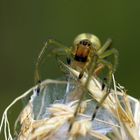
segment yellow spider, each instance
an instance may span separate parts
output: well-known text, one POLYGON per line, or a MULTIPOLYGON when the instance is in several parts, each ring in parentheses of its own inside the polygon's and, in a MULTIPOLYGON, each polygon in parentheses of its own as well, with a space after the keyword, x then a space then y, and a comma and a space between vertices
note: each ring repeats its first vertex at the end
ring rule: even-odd
MULTIPOLYGON (((74 114, 74 117, 76 117, 82 100, 87 91, 87 87, 91 79, 91 75, 98 76, 99 74, 105 66, 108 68, 107 83, 106 94, 102 97, 101 101, 97 104, 91 120, 93 120, 94 119, 99 108, 106 98, 110 92, 110 90, 112 82, 112 75, 116 70, 116 69, 118 62, 118 51, 114 48, 110 48, 112 41, 111 39, 107 39, 107 41, 103 44, 105 45, 101 45, 100 40, 95 35, 88 33, 82 33, 75 38, 72 47, 68 47, 53 39, 48 39, 44 46, 39 54, 36 64, 35 73, 35 81, 39 86, 40 80, 39 67, 41 63, 42 59, 45 55, 45 51, 46 53, 48 49, 49 51, 50 52, 46 54, 49 55, 53 55, 58 57, 61 56, 66 56, 67 60, 67 63, 73 68, 79 71, 80 72, 79 76, 79 80, 83 75, 85 71, 88 75, 88 76, 83 93, 80 98, 79 103, 74 114), (114 57, 114 62, 113 64, 105 59, 106 58, 111 55, 115 56, 114 57)), ((37 92, 41 91, 40 90, 38 85, 38 87, 37 92)), ((74 121, 74 119, 71 124, 70 129, 74 121)))

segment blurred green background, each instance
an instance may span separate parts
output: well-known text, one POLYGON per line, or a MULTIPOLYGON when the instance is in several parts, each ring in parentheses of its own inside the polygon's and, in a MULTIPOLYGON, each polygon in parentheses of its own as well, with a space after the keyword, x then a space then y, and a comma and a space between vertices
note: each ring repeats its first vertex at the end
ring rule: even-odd
MULTIPOLYGON (((116 79, 120 84, 124 86, 128 89, 128 93, 136 97, 140 97, 139 92, 139 87, 140 77, 139 75, 140 67, 140 1, 138 0, 68 0, 42 0, 38 1, 32 0, 0 0, 0 115, 5 107, 16 97, 24 92, 34 84, 34 69, 37 56, 40 50, 47 39, 48 38, 54 38, 60 41, 69 46, 72 45, 73 40, 77 34, 84 32, 88 32, 92 33, 96 35, 100 38, 103 44, 108 37, 111 37, 113 40, 113 46, 118 49, 120 54, 119 59, 119 66, 116 75, 116 79)), ((54 68, 55 63, 50 59, 47 63, 43 68, 42 72, 44 77, 54 78, 59 77, 58 68, 54 68)))

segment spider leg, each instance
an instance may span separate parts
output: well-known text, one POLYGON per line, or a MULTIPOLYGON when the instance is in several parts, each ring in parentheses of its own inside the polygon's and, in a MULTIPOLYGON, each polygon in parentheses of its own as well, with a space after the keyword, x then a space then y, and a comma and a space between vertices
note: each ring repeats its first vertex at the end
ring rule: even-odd
POLYGON ((107 97, 109 95, 111 87, 112 81, 112 74, 115 73, 118 63, 118 51, 114 48, 110 49, 112 50, 104 51, 109 47, 103 47, 105 48, 100 51, 100 49, 97 53, 99 56, 100 62, 108 67, 109 71, 107 79, 107 86, 106 93, 98 103, 95 108, 95 110, 92 116, 92 119, 90 120, 94 120, 94 119, 100 107, 107 97), (104 58, 108 57, 109 56, 111 55, 114 55, 114 62, 113 66, 110 62, 104 60, 104 58))
POLYGON ((97 51, 97 52, 99 56, 104 53, 107 49, 111 47, 112 43, 112 39, 110 38, 109 37, 102 47, 98 50, 97 51))
POLYGON ((106 51, 99 56, 101 60, 102 59, 103 59, 111 55, 114 55, 114 63, 113 66, 114 64, 113 68, 113 72, 115 72, 118 64, 118 57, 119 55, 118 50, 117 50, 114 48, 111 49, 107 51, 106 51))
MULTIPOLYGON (((98 53, 100 59, 103 59, 111 55, 114 55, 113 73, 115 73, 116 69, 117 69, 117 65, 118 65, 118 55, 119 55, 118 51, 115 48, 112 48, 112 49, 106 51, 104 50, 104 51, 101 51, 99 50, 97 53, 98 53), (101 53, 101 52, 103 52, 101 53), (105 51, 105 52, 104 51, 105 51)), ((104 82, 102 86, 102 89, 104 89, 105 85, 104 85, 104 82)), ((104 47, 104 46, 106 46, 106 45, 102 46, 107 49, 107 47, 104 47)), ((105 43, 105 44, 109 44, 109 43, 105 43)), ((98 71, 97 72, 98 72, 98 71)))
POLYGON ((48 57, 50 55, 60 56, 65 55, 69 55, 70 53, 70 49, 59 42, 55 40, 51 39, 48 39, 44 46, 42 48, 38 56, 35 66, 35 70, 34 74, 35 76, 33 77, 35 77, 34 81, 35 79, 35 84, 38 84, 37 93, 41 92, 40 91, 40 84, 41 82, 39 69, 45 55, 47 51, 48 50, 50 49, 49 53, 47 53, 48 57))
POLYGON ((104 64, 100 63, 101 64, 97 65, 97 67, 94 72, 95 77, 96 76, 100 76, 99 75, 104 68, 105 67, 104 64))
POLYGON ((71 131, 71 129, 73 125, 73 124, 75 121, 75 119, 77 115, 82 101, 88 91, 88 86, 90 81, 92 77, 91 74, 92 76, 96 68, 98 59, 98 55, 94 53, 93 54, 93 55, 90 60, 88 64, 90 67, 89 66, 88 76, 84 86, 83 89, 82 93, 79 100, 78 104, 74 113, 74 115, 72 119, 70 124, 69 131, 71 131))
POLYGON ((106 67, 107 65, 107 67, 109 70, 107 77, 106 81, 107 79, 107 86, 105 95, 103 95, 103 96, 99 102, 98 102, 92 115, 91 120, 93 121, 96 116, 97 113, 99 109, 109 94, 110 92, 112 82, 112 78, 113 70, 114 69, 112 64, 109 62, 105 60, 100 60, 100 63, 103 63, 106 67))
POLYGON ((89 63, 92 61, 89 57, 88 60, 85 64, 85 65, 81 71, 79 75, 78 79, 81 79, 82 78, 84 73, 91 64, 89 63))

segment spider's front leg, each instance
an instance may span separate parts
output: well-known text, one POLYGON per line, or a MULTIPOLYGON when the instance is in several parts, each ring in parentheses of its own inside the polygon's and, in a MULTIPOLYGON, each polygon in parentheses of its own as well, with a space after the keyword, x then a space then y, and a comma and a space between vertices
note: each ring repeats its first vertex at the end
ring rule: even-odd
POLYGON ((91 120, 95 120, 94 119, 100 107, 103 103, 109 94, 110 92, 112 81, 112 75, 115 73, 118 62, 118 51, 114 48, 112 49, 107 51, 102 53, 103 54, 100 54, 99 58, 99 62, 106 66, 107 66, 108 70, 109 70, 107 78, 107 86, 105 95, 104 95, 98 103, 95 108, 95 110, 92 116, 91 120), (109 62, 103 59, 109 56, 111 55, 114 55, 114 64, 112 64, 109 62))
POLYGON ((40 85, 41 81, 40 74, 40 66, 44 57, 46 56, 44 55, 50 56, 52 55, 56 56, 69 55, 70 53, 70 49, 64 45, 57 41, 53 39, 48 39, 44 46, 42 48, 38 56, 35 66, 35 71, 34 76, 35 84, 38 84, 37 93, 41 92, 40 91, 40 85))
POLYGON ((99 109, 105 100, 108 96, 110 92, 112 81, 113 69, 114 71, 113 65, 109 62, 104 60, 100 60, 100 63, 104 64, 106 67, 107 65, 107 67, 109 71, 107 77, 106 81, 107 79, 107 86, 105 94, 103 96, 97 104, 91 118, 92 122, 96 116, 97 113, 99 109))

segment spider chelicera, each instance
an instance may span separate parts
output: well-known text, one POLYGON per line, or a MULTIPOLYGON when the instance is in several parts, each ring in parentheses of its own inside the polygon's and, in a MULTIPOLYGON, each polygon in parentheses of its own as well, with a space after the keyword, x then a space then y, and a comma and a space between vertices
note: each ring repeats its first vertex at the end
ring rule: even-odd
MULTIPOLYGON (((102 47, 100 41, 95 35, 88 33, 82 33, 77 36, 74 40, 73 45, 72 47, 68 47, 53 39, 48 39, 44 46, 39 54, 36 64, 35 73, 35 82, 39 85, 40 82, 39 66, 40 66, 42 59, 45 55, 46 50, 50 49, 49 54, 46 55, 54 55, 58 57, 63 55, 66 56, 68 64, 73 68, 79 71, 80 72, 79 77, 79 79, 81 79, 85 71, 88 75, 88 77, 84 87, 85 87, 85 89, 79 100, 76 110, 74 114, 74 118, 76 117, 81 103, 84 96, 87 91, 87 88, 89 83, 91 79, 91 75, 98 76, 104 67, 108 67, 108 72, 106 80, 107 86, 106 90, 106 94, 101 98, 100 102, 96 104, 95 110, 92 116, 91 120, 95 120, 94 119, 99 108, 106 98, 110 92, 112 81, 112 74, 114 74, 115 73, 118 62, 118 52, 115 48, 111 48, 112 41, 109 37, 102 47), (113 64, 105 59, 110 56, 113 55, 114 57, 114 62, 113 64)), ((71 129, 73 123, 75 119, 73 119, 69 129, 71 129)), ((39 92, 39 86, 38 87, 37 92, 39 92)))

